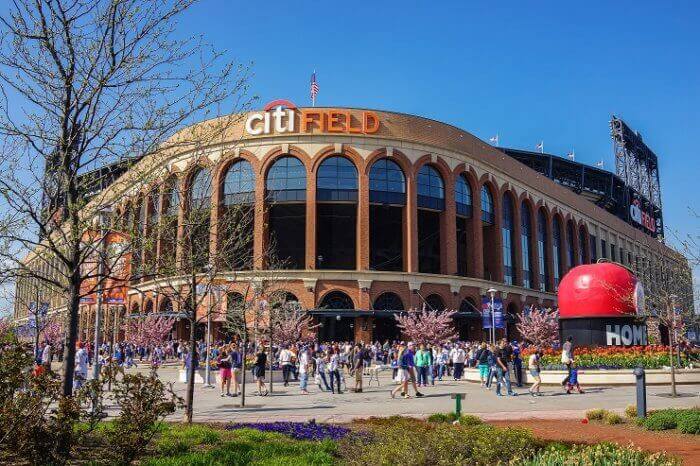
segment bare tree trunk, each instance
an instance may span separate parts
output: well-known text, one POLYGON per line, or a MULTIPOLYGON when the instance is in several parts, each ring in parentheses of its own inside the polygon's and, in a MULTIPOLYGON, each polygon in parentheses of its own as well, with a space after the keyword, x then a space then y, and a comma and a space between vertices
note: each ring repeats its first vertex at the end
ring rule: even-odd
POLYGON ((189 356, 190 366, 186 368, 187 372, 186 406, 185 409, 185 422, 192 423, 193 417, 193 401, 195 381, 194 383, 195 369, 194 360, 196 352, 196 342, 195 333, 196 319, 192 319, 190 322, 190 335, 189 339, 190 343, 189 356))
POLYGON ((677 397, 676 382, 675 378, 674 359, 674 354, 673 350, 674 346, 673 337, 673 331, 669 325, 668 331, 669 333, 669 347, 670 365, 671 387, 671 397, 677 397))
POLYGON ((246 360, 248 344, 247 337, 247 331, 244 331, 243 342, 243 349, 241 371, 241 399, 240 406, 243 407, 245 406, 246 368, 246 360))
POLYGON ((73 393, 73 383, 75 363, 76 347, 78 336, 80 289, 79 290, 81 281, 79 268, 77 268, 71 277, 70 290, 70 295, 68 303, 68 318, 67 329, 64 347, 62 391, 63 396, 70 397, 73 393))

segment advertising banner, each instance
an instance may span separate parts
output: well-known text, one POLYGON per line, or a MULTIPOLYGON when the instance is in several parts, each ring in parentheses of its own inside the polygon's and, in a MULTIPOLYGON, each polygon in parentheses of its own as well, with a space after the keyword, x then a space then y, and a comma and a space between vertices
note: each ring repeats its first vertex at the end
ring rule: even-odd
POLYGON ((501 298, 494 298, 494 310, 491 309, 491 299, 488 297, 482 297, 482 327, 485 329, 491 329, 493 324, 497 328, 505 328, 505 321, 503 313, 503 303, 501 298), (491 312, 493 312, 493 316, 492 318, 491 312))

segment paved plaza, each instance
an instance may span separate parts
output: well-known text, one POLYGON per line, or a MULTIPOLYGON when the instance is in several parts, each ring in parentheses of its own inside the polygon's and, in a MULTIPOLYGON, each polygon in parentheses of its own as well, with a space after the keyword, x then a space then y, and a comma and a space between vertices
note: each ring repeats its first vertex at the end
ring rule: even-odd
MULTIPOLYGON (((240 397, 220 397, 220 388, 205 388, 200 384, 196 385, 194 410, 196 422, 213 421, 217 422, 298 421, 313 419, 319 422, 347 422, 355 418, 396 415, 418 417, 424 417, 434 413, 451 411, 455 408, 451 393, 463 393, 467 399, 463 402, 463 412, 475 414, 487 420, 548 419, 583 419, 586 410, 601 408, 622 412, 626 407, 635 403, 635 386, 619 386, 583 387, 585 394, 567 394, 559 387, 543 386, 543 397, 531 397, 525 388, 514 388, 519 397, 498 397, 495 393, 495 386, 489 391, 472 382, 445 379, 434 386, 423 388, 424 397, 405 399, 399 397, 392 399, 388 391, 396 386, 390 379, 390 371, 380 373, 379 387, 374 381, 371 387, 366 387, 367 377, 363 394, 344 390, 344 394, 332 394, 320 391, 316 385, 309 385, 310 395, 300 395, 298 382, 293 382, 286 388, 280 382, 275 382, 273 392, 267 397, 256 396, 254 384, 249 381, 246 386, 246 407, 240 408, 240 397)), ((648 409, 700 406, 700 385, 678 385, 679 398, 670 398, 670 386, 648 386, 648 409)), ((184 397, 186 385, 177 381, 177 368, 170 366, 160 368, 159 374, 165 381, 173 381, 176 392, 184 397)), ((355 381, 348 378, 350 386, 355 381)), ((176 418, 182 414, 177 413, 172 417, 176 418)))

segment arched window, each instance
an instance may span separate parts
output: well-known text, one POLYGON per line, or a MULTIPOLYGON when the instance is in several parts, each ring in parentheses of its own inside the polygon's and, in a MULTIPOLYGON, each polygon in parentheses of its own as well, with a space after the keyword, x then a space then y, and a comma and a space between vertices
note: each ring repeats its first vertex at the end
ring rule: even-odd
POLYGON ((242 159, 233 163, 229 168, 224 179, 224 189, 223 204, 227 206, 237 204, 249 204, 254 202, 255 180, 255 176, 251 164, 246 160, 242 159))
POLYGON ((176 246, 178 226, 178 216, 180 200, 178 185, 178 178, 172 177, 166 181, 163 197, 163 202, 161 210, 161 225, 159 229, 160 252, 159 257, 158 267, 165 275, 174 272, 175 266, 176 246))
POLYGON ((405 205, 406 201, 406 186, 404 173, 397 163, 387 158, 382 158, 373 163, 369 176, 370 203, 386 204, 393 205, 405 205))
POLYGON ((146 301, 144 308, 144 312, 145 314, 149 314, 153 312, 154 308, 154 305, 152 300, 150 299, 146 301))
POLYGON ((457 215, 467 217, 471 217, 472 213, 472 195, 471 188, 465 176, 463 175, 459 175, 456 180, 455 187, 455 198, 457 215))
POLYGON ((404 208, 406 204, 406 183, 404 173, 396 162, 387 158, 378 159, 372 166, 369 175, 370 219, 369 223, 370 233, 370 266, 371 270, 392 271, 404 271, 403 250, 403 240, 404 208))
POLYGON ((378 296, 375 300, 373 305, 373 309, 378 310, 404 310, 404 306, 402 301, 400 297, 396 294, 392 292, 384 292, 378 296))
POLYGON ((357 201, 357 192, 358 186, 357 171, 353 163, 347 158, 340 156, 332 156, 325 159, 319 167, 317 175, 317 201, 357 201))
POLYGON ((306 169, 300 160, 292 156, 283 156, 276 160, 268 171, 267 177, 266 186, 270 200, 276 202, 296 202, 305 201, 306 197, 306 169))
POLYGON ((135 316, 140 314, 140 307, 138 303, 136 302, 134 302, 131 307, 130 315, 135 315, 135 316))
POLYGON ((568 263, 568 267, 572 268, 577 265, 576 258, 576 253, 574 241, 575 241, 575 231, 573 223, 570 219, 567 224, 567 243, 568 263))
POLYGON ((159 312, 161 313, 165 313, 169 314, 173 313, 173 305, 171 299, 166 297, 162 300, 160 304, 160 308, 159 312))
MULTIPOLYGON (((588 243, 587 233, 584 226, 580 226, 579 231, 579 260, 581 264, 590 263, 590 259, 586 253, 586 246, 588 243)), ((632 264, 627 264, 630 265, 632 264)))
POLYGON ((223 215, 219 225, 218 246, 221 253, 219 260, 221 266, 227 270, 248 270, 253 268, 253 259, 255 179, 251 164, 246 160, 242 159, 233 163, 226 172, 223 188, 223 215))
POLYGON ((503 259, 504 273, 504 282, 509 285, 513 285, 515 281, 515 271, 514 267, 515 261, 514 226, 514 208, 512 198, 507 192, 503 197, 503 213, 502 236, 503 259))
POLYGON ((563 265, 561 260, 562 236, 560 221, 555 217, 553 222, 552 229, 553 251, 552 249, 554 274, 554 280, 555 288, 557 288, 564 272, 563 269, 563 265))
POLYGON ((192 177, 190 189, 190 208, 187 214, 184 243, 185 249, 184 263, 187 270, 202 271, 209 263, 211 194, 212 182, 209 170, 205 168, 199 168, 192 177))
POLYGON ((476 303, 473 298, 469 297, 464 299, 463 299, 460 304, 459 312, 481 313, 481 311, 477 308, 476 303))
POLYGON ((443 300, 440 295, 436 294, 432 294, 425 298, 426 309, 436 311, 441 311, 445 310, 445 305, 443 300))
POLYGON ((532 283, 531 257, 530 250, 530 243, 532 235, 532 227, 530 210, 526 202, 521 202, 521 240, 522 262, 523 282, 523 286, 527 288, 532 288, 532 283))
POLYGON ((152 228, 158 221, 160 214, 159 192, 157 188, 153 188, 150 192, 148 196, 148 210, 147 227, 152 228))
POLYGON ((426 164, 421 167, 418 173, 417 181, 418 193, 418 207, 436 210, 444 210, 444 199, 445 195, 444 188, 444 184, 441 176, 435 168, 426 164))
POLYGON ((326 294, 320 304, 320 307, 325 309, 344 310, 354 309, 354 305, 352 300, 346 293, 339 291, 332 291, 326 294))
POLYGON ((332 156, 327 158, 320 164, 317 175, 317 192, 316 224, 317 236, 316 240, 317 260, 316 266, 320 269, 336 269, 351 270, 356 268, 357 196, 358 181, 356 168, 349 159, 339 156, 332 156))
POLYGON ((269 169, 266 180, 267 198, 272 204, 269 209, 268 216, 269 225, 268 229, 270 240, 275 258, 279 261, 279 265, 272 265, 276 268, 295 269, 304 269, 306 265, 305 260, 306 230, 306 169, 300 160, 292 156, 284 156, 277 159, 269 169))
POLYGON ((537 216, 537 237, 539 286, 541 291, 547 291, 549 286, 549 269, 548 265, 549 253, 547 249, 547 222, 544 210, 540 209, 537 216))
POLYGON ((193 177, 190 192, 190 204, 193 209, 209 209, 210 207, 212 182, 209 170, 204 168, 199 168, 193 177))
POLYGON ((481 189, 481 218, 483 223, 490 225, 494 224, 495 219, 494 215, 494 207, 493 196, 490 189, 487 185, 483 185, 481 189))

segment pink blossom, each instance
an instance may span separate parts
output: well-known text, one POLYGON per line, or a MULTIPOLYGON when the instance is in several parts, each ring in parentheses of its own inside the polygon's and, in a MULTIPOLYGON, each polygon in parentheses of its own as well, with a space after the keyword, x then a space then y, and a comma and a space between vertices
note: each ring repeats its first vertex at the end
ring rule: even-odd
POLYGON ((526 341, 543 348, 551 347, 559 343, 559 335, 558 312, 550 309, 535 309, 533 308, 530 313, 526 315, 522 314, 518 315, 519 322, 515 326, 526 341))
POLYGON ((301 340, 305 332, 314 328, 312 324, 312 318, 299 309, 284 309, 276 312, 273 319, 272 328, 272 339, 278 342, 290 344, 295 343, 301 340))
POLYGON ((442 343, 449 340, 453 340, 457 338, 457 333, 454 326, 453 316, 457 312, 453 310, 435 311, 424 308, 420 311, 413 309, 405 315, 396 315, 397 325, 401 329, 404 336, 409 340, 422 344, 430 344, 434 345, 442 343))
POLYGON ((63 325, 59 318, 54 317, 46 321, 41 331, 42 336, 41 340, 50 342, 49 343, 52 347, 56 348, 64 338, 64 334, 63 325))
POLYGON ((172 328, 176 321, 175 318, 160 316, 156 314, 151 314, 144 318, 137 318, 131 319, 123 325, 127 340, 139 346, 145 347, 154 346, 164 343, 172 331, 172 328))

